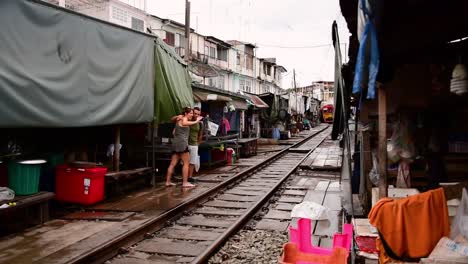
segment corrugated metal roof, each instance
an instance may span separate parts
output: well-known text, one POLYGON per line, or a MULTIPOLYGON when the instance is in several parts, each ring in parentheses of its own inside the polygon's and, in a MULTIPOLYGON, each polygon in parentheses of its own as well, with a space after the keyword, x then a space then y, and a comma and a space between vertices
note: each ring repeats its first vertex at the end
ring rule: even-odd
POLYGON ((248 93, 244 94, 247 95, 250 99, 254 105, 255 107, 260 108, 269 108, 269 105, 267 104, 261 99, 257 96, 252 94, 246 94, 248 93))

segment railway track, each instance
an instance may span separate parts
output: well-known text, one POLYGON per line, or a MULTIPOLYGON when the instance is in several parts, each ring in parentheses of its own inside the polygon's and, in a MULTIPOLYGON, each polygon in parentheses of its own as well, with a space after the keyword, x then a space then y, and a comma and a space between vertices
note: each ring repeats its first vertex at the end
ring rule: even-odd
POLYGON ((263 162, 240 173, 196 197, 180 205, 158 217, 147 222, 138 229, 121 236, 72 261, 72 263, 101 263, 105 262, 115 264, 135 262, 134 254, 149 258, 148 263, 206 263, 211 256, 234 234, 246 224, 269 200, 304 160, 330 133, 330 129, 325 127, 300 142, 285 149, 274 155, 263 162))

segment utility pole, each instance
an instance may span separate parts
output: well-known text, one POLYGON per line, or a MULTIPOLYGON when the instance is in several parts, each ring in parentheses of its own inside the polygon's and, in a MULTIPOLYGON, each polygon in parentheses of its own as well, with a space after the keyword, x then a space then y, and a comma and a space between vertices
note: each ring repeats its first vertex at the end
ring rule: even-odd
POLYGON ((293 69, 293 76, 294 88, 296 100, 296 115, 299 115, 298 102, 297 90, 296 83, 296 78, 295 69, 293 69))
POLYGON ((189 62, 190 52, 190 2, 187 0, 186 1, 186 8, 185 27, 185 36, 186 40, 185 51, 185 61, 188 62, 189 62))

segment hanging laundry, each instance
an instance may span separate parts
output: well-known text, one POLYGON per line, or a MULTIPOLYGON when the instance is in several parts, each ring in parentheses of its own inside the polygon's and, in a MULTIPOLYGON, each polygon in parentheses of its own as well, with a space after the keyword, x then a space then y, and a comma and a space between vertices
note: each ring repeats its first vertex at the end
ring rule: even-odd
POLYGON ((231 129, 230 123, 228 119, 224 117, 223 118, 223 125, 226 133, 230 131, 231 129))
POLYGON ((384 264, 392 262, 393 260, 408 261, 413 261, 429 255, 442 237, 448 236, 450 231, 447 205, 444 190, 440 188, 435 190, 430 191, 399 200, 395 200, 388 198, 383 198, 376 203, 371 210, 368 217, 370 224, 376 227, 379 232, 379 238, 377 241, 377 247, 380 253, 379 258, 380 263, 384 264))
POLYGON ((353 94, 362 93, 365 87, 367 87, 367 99, 375 99, 375 88, 376 80, 379 68, 380 59, 376 29, 372 21, 372 17, 369 11, 365 0, 361 0, 359 8, 363 11, 367 21, 362 35, 356 63, 353 87, 353 94))

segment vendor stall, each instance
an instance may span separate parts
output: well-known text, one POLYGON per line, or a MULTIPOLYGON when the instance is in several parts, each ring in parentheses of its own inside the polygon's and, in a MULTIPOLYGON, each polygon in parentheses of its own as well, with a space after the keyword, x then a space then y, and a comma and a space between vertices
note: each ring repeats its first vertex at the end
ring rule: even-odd
POLYGON ((467 217, 463 209, 450 210, 450 204, 460 204, 460 208, 466 207, 462 198, 462 188, 468 186, 466 177, 468 157, 464 148, 468 133, 466 109, 468 89, 468 75, 466 68, 468 51, 466 14, 467 3, 463 1, 453 1, 441 7, 437 1, 414 2, 408 1, 392 1, 384 4, 380 1, 341 1, 341 8, 352 34, 349 53, 353 76, 343 75, 337 30, 337 25, 333 24, 333 38, 336 54, 336 97, 333 137, 337 138, 340 132, 344 137, 346 152, 351 153, 351 147, 347 122, 350 116, 350 102, 354 101, 358 109, 357 135, 354 147, 354 169, 349 168, 354 193, 359 193, 367 208, 371 208, 371 200, 375 201, 369 215, 370 224, 377 228, 376 249, 380 263, 404 262, 431 263, 456 263, 460 260, 467 261, 468 255, 447 248, 449 242, 453 249, 463 247, 468 241, 468 233, 449 234, 448 230, 455 227, 457 217, 467 217), (393 190, 416 190, 417 194, 406 197, 391 197, 393 190), (343 84, 352 84, 353 101, 350 94, 351 87, 343 84), (392 219, 391 224, 387 220, 392 219))

